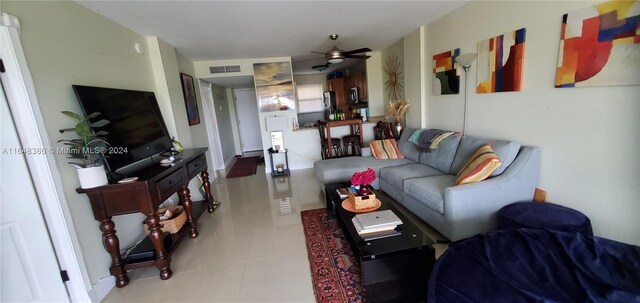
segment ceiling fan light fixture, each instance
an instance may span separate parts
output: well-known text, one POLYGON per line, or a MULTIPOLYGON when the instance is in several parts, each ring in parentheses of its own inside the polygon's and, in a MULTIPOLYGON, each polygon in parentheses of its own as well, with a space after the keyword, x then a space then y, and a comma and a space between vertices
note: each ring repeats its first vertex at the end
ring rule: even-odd
POLYGON ((345 57, 342 50, 337 49, 334 45, 334 49, 333 49, 329 52, 325 56, 328 62, 333 64, 338 63, 340 63, 344 61, 345 57))

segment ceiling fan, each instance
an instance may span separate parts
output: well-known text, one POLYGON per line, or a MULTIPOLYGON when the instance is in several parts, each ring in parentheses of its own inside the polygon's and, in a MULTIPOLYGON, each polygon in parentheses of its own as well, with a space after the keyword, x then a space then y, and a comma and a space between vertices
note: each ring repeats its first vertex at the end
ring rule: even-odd
POLYGON ((363 48, 347 51, 345 51, 337 47, 336 42, 338 38, 338 34, 332 34, 328 37, 333 41, 333 45, 332 49, 325 52, 314 52, 312 53, 324 54, 326 59, 327 59, 327 63, 323 65, 317 65, 312 67, 313 69, 321 71, 328 68, 329 64, 338 63, 343 62, 346 58, 359 59, 364 60, 370 58, 370 56, 358 54, 373 51, 368 48, 363 48))

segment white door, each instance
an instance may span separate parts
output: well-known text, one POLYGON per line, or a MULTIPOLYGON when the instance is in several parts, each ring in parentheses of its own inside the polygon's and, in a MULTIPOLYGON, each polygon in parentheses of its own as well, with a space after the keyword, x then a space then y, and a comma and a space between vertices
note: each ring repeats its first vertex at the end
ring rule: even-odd
MULTIPOLYGON (((0 302, 31 302, 46 301, 65 302, 70 300, 65 286, 61 279, 60 270, 41 211, 39 204, 24 156, 20 152, 22 148, 9 110, 4 91, 0 85, 1 120, 0 149, 0 260, 0 302)), ((28 150, 22 150, 28 152, 37 152, 28 150)))
POLYGON ((263 149, 258 111, 258 107, 255 89, 235 89, 235 103, 240 139, 243 152, 261 150, 263 149))

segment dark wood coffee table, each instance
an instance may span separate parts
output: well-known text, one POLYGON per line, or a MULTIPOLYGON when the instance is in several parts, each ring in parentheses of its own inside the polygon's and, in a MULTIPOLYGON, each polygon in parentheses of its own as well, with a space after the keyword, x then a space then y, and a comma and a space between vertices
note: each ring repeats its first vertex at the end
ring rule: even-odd
POLYGON ((398 210, 393 199, 383 193, 375 191, 376 197, 383 203, 378 210, 391 209, 404 223, 397 228, 401 231, 401 235, 369 241, 364 241, 357 233, 351 220, 356 214, 346 210, 341 206, 342 200, 335 189, 349 187, 349 183, 332 183, 325 186, 325 194, 328 212, 334 214, 361 268, 363 284, 366 290, 368 301, 407 302, 426 302, 428 279, 435 260, 434 241, 430 238, 417 226, 413 220, 398 210))

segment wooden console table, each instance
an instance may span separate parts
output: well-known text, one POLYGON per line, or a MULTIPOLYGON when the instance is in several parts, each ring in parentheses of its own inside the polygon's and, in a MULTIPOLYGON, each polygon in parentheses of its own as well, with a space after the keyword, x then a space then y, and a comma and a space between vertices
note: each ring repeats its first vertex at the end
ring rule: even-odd
POLYGON ((331 128, 341 126, 350 126, 350 131, 351 135, 356 134, 356 128, 359 132, 359 143, 361 147, 363 144, 363 138, 362 119, 350 119, 346 120, 324 121, 317 121, 325 130, 326 137, 328 149, 328 158, 333 158, 332 152, 331 145, 332 147, 331 140, 331 128))
POLYGON ((212 197, 208 178, 207 165, 205 153, 208 148, 186 149, 181 154, 177 155, 173 166, 162 166, 158 163, 135 173, 139 180, 135 182, 123 184, 111 184, 89 189, 77 189, 77 193, 86 193, 89 197, 95 220, 100 222, 104 245, 112 260, 110 272, 116 279, 116 287, 124 287, 130 282, 125 269, 140 267, 140 265, 124 264, 120 254, 120 246, 112 216, 140 212, 146 215, 145 223, 150 227, 149 237, 156 252, 156 260, 142 265, 155 265, 160 271, 160 278, 164 280, 169 279, 172 275, 170 264, 171 258, 164 246, 164 234, 160 228, 160 220, 157 214, 158 206, 172 195, 178 193, 180 202, 183 206, 187 217, 187 221, 182 229, 188 229, 189 238, 198 238, 197 223, 192 214, 192 202, 188 185, 191 179, 200 174, 203 180, 209 212, 213 212, 212 197))

